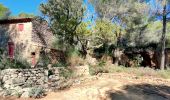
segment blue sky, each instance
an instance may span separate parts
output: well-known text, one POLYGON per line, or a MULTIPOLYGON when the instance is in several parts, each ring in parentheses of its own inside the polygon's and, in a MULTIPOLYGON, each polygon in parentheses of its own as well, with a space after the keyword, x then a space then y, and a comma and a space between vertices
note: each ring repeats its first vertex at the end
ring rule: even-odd
MULTIPOLYGON (((48 0, 0 0, 0 3, 4 5, 5 6, 10 9, 11 13, 11 15, 15 15, 13 16, 17 15, 22 12, 29 13, 36 15, 41 15, 41 14, 39 10, 39 5, 44 2, 48 0)), ((84 4, 86 4, 88 9, 87 10, 85 13, 86 17, 85 19, 84 17, 84 21, 88 21, 92 19, 92 15, 94 14, 93 19, 97 18, 96 17, 95 13, 94 8, 89 2, 88 4, 88 0, 84 0, 84 4)))
MULTIPOLYGON (((36 15, 40 15, 39 6, 40 4, 46 1, 47 0, 0 0, 0 3, 9 8, 11 12, 12 15, 17 15, 22 12, 31 13, 32 13, 36 15)), ((84 0, 85 4, 88 6, 88 10, 86 12, 87 16, 90 16, 95 13, 94 10, 93 6, 92 5, 88 3, 88 0, 84 0)))
POLYGON ((40 13, 38 8, 39 8, 40 3, 44 2, 46 0, 0 0, 0 3, 9 8, 11 12, 12 15, 17 15, 22 12, 31 13, 36 14, 34 15, 39 15, 40 13))

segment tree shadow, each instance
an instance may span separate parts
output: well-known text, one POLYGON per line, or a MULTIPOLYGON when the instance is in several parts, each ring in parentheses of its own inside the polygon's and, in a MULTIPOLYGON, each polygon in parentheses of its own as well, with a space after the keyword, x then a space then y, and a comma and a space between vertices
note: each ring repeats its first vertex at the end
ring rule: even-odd
POLYGON ((135 85, 127 85, 123 87, 123 90, 119 91, 107 91, 107 93, 110 99, 113 100, 170 100, 170 86, 163 85, 159 85, 145 84, 139 84, 135 85))

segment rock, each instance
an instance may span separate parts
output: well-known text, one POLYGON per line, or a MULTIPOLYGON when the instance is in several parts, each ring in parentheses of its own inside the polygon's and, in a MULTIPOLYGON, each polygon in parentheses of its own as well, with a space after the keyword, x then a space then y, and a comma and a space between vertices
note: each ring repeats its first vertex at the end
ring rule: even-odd
POLYGON ((4 84, 5 89, 6 88, 10 88, 11 86, 8 84, 4 84))
POLYGON ((0 87, 0 91, 3 91, 3 89, 4 88, 0 87))
POLYGON ((12 80, 13 85, 14 84, 17 84, 19 86, 24 84, 26 80, 26 78, 22 77, 20 78, 16 78, 12 80))
POLYGON ((81 81, 77 79, 74 81, 74 85, 82 84, 81 83, 81 81))
POLYGON ((18 86, 13 89, 19 92, 23 92, 23 89, 20 87, 18 86))
POLYGON ((5 81, 9 79, 7 75, 6 74, 3 78, 3 81, 5 81))
POLYGON ((13 83, 12 80, 8 80, 3 83, 7 84, 12 84, 13 83))
POLYGON ((0 94, 0 96, 3 96, 4 92, 5 91, 1 91, 0 94))
POLYGON ((18 76, 23 76, 23 73, 19 73, 18 76))
POLYGON ((86 60, 90 65, 96 65, 97 63, 97 62, 96 58, 93 58, 89 55, 87 55, 86 60))
POLYGON ((87 65, 83 65, 85 66, 77 66, 75 67, 75 71, 74 71, 76 76, 86 76, 90 75, 89 72, 89 66, 87 65))
POLYGON ((4 90, 3 93, 4 98, 6 96, 7 96, 11 95, 12 91, 10 90, 4 90))
POLYGON ((19 76, 16 74, 12 74, 11 77, 13 78, 17 78, 19 76))
POLYGON ((25 91, 30 91, 32 89, 30 88, 23 88, 22 91, 27 92, 25 91))
POLYGON ((22 93, 21 97, 26 98, 30 97, 29 96, 29 92, 31 91, 31 88, 24 88, 23 90, 22 88, 23 94, 22 93))
MULTIPOLYGON (((37 69, 8 69, 4 70, 1 72, 0 73, 0 83, 2 79, 3 86, 7 89, 12 90, 18 91, 17 92, 13 93, 12 91, 12 95, 18 95, 18 93, 19 92, 23 93, 24 91, 23 97, 28 97, 28 92, 29 88, 28 90, 22 89, 23 88, 35 86, 40 86, 44 87, 45 85, 47 88, 48 84, 48 81, 49 79, 53 81, 51 81, 52 86, 54 86, 54 87, 59 85, 60 84, 59 79, 60 81, 59 73, 59 69, 57 68, 52 69, 54 73, 54 75, 50 76, 50 79, 48 76, 48 70, 42 69, 43 68, 39 69, 41 68, 37 69)), ((5 92, 2 94, 10 94, 5 92)), ((1 87, 0 90, 1 92, 1 87)), ((8 90, 7 92, 9 92, 8 90)))
POLYGON ((29 91, 24 92, 21 96, 23 98, 29 98, 30 96, 29 95, 29 91))

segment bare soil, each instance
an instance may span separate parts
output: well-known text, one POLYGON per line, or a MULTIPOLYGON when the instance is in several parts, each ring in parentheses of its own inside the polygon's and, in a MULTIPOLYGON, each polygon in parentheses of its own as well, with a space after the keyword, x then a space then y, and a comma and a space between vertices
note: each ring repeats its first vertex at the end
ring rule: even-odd
MULTIPOLYGON (((170 80, 166 79, 151 77, 153 76, 148 76, 138 77, 133 75, 127 74, 121 73, 123 74, 99 74, 96 76, 91 76, 77 79, 76 85, 75 83, 71 88, 59 91, 47 93, 47 94, 48 95, 43 98, 37 99, 40 100, 170 100, 170 80)), ((2 98, 1 96, 0 100, 34 100, 36 99, 26 98, 21 98, 19 99, 14 97, 10 97, 2 98)))

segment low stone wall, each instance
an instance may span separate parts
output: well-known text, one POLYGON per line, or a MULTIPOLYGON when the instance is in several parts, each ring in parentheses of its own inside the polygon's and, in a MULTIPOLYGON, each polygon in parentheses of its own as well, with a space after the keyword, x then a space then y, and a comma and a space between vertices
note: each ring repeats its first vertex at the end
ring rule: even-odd
MULTIPOLYGON (((53 68, 49 69, 37 68, 35 69, 7 69, 0 71, 0 97, 1 95, 5 96, 8 94, 9 96, 9 90, 12 91, 10 94, 11 95, 21 94, 21 97, 28 97, 28 93, 29 94, 31 89, 37 87, 41 87, 46 91, 54 91, 58 89, 62 89, 66 87, 70 86, 73 84, 73 80, 69 80, 65 79, 62 75, 60 77, 60 72, 63 73, 64 72, 62 72, 64 68, 53 68)), ((76 75, 79 76, 84 76, 88 75, 89 70, 88 67, 89 66, 76 66, 74 70, 76 75)))
POLYGON ((1 71, 1 78, 2 82, 4 85, 3 87, 7 89, 14 89, 14 88, 19 86, 19 87, 23 88, 37 86, 44 86, 48 81, 48 70, 45 70, 41 68, 37 69, 8 69, 1 71))
POLYGON ((6 96, 10 95, 14 95, 15 96, 19 94, 22 96, 20 97, 29 97, 30 91, 34 88, 40 87, 43 88, 44 91, 56 90, 56 89, 60 88, 60 86, 64 80, 64 78, 60 78, 59 75, 59 68, 54 68, 50 70, 45 69, 41 68, 36 68, 38 69, 7 69, 0 71, 0 95, 6 96))

